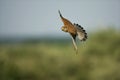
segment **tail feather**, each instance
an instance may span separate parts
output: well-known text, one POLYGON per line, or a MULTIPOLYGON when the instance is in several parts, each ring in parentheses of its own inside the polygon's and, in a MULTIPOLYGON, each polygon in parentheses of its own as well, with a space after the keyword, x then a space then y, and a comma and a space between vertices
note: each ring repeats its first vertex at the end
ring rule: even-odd
POLYGON ((77 24, 74 23, 75 28, 76 26, 78 38, 82 41, 86 41, 87 37, 87 33, 86 32, 81 25, 77 24))

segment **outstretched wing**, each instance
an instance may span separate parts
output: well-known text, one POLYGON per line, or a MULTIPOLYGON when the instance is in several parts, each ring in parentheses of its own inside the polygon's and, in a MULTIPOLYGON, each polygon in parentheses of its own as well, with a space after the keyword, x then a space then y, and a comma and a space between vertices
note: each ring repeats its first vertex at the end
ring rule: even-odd
POLYGON ((80 26, 82 25, 76 24, 74 22, 73 26, 74 25, 77 31, 77 35, 80 40, 82 41, 86 41, 87 37, 87 33, 86 32, 83 28, 83 27, 80 26))
POLYGON ((60 12, 61 11, 58 11, 62 21, 64 25, 65 26, 66 26, 69 33, 76 34, 76 30, 74 26, 68 19, 64 18, 60 12))

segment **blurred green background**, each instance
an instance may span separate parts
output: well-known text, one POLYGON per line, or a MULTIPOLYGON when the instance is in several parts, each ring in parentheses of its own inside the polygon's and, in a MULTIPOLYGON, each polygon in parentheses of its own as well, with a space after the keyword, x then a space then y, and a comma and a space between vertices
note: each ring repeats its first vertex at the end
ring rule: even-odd
POLYGON ((0 0, 0 80, 120 80, 120 0, 0 0), (72 41, 69 34, 62 32, 61 28, 63 25, 58 13, 58 10, 60 10, 63 16, 69 20, 73 23, 77 23, 84 27, 84 28, 88 34, 88 38, 86 42, 80 42, 77 38, 78 51, 79 49, 77 56, 72 43, 72 41))
POLYGON ((120 80, 120 31, 113 28, 111 28, 107 30, 101 30, 88 34, 88 39, 87 41, 82 43, 82 42, 77 41, 77 43, 79 51, 77 55, 76 55, 73 47, 71 42, 72 42, 70 38, 66 39, 54 39, 32 40, 29 39, 25 41, 16 43, 10 43, 12 42, 5 43, 1 42, 0 47, 0 80, 120 80))

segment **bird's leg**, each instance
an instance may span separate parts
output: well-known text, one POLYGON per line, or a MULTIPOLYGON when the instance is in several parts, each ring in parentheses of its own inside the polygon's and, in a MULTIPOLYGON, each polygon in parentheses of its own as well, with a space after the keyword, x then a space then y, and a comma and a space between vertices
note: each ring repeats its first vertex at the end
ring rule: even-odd
POLYGON ((78 53, 78 49, 76 43, 76 35, 72 35, 71 33, 72 37, 72 41, 74 48, 74 50, 76 51, 76 55, 78 53))

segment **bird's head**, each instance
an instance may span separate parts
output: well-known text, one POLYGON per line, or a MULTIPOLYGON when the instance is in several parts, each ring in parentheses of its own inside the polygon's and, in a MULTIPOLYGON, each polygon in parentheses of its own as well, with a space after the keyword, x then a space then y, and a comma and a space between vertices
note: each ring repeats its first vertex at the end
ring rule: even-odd
POLYGON ((68 32, 68 30, 66 26, 62 26, 61 29, 62 31, 67 32, 68 32))

